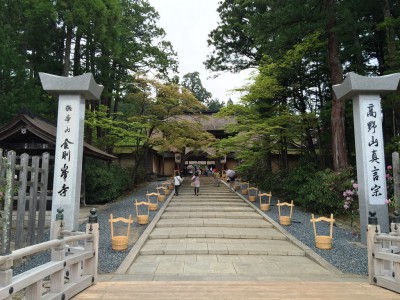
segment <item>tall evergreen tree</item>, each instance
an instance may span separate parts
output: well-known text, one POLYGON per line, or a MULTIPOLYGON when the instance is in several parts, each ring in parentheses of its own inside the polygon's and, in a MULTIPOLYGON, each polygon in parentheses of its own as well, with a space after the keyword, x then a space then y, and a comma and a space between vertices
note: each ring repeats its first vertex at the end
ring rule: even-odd
MULTIPOLYGON (((260 65, 264 59, 275 61, 281 59, 287 51, 302 43, 313 34, 320 33, 320 43, 325 44, 325 48, 318 51, 318 57, 314 55, 312 64, 301 70, 293 70, 288 79, 288 84, 299 75, 308 77, 313 72, 312 80, 316 88, 313 97, 319 97, 321 103, 329 99, 331 118, 330 124, 332 135, 332 156, 334 170, 338 170, 347 166, 347 157, 345 133, 345 104, 344 99, 336 99, 331 90, 332 85, 341 83, 343 79, 343 65, 345 72, 354 71, 364 74, 379 74, 384 58, 382 45, 386 45, 378 26, 383 19, 384 3, 395 18, 398 8, 391 0, 384 1, 374 0, 366 2, 360 0, 342 1, 296 0, 290 1, 268 0, 227 0, 221 2, 218 10, 221 20, 217 28, 212 31, 209 36, 209 45, 213 46, 214 50, 205 63, 207 68, 214 71, 223 71, 228 70, 236 72, 246 68, 260 65), (379 66, 372 66, 378 60, 379 66), (317 66, 318 72, 312 71, 317 66)), ((297 91, 305 94, 304 86, 300 85, 297 91)), ((391 34, 391 40, 396 40, 396 35, 391 34)))
POLYGON ((197 99, 201 102, 205 104, 209 103, 212 97, 212 94, 205 89, 201 81, 199 72, 195 71, 197 72, 188 73, 183 76, 182 85, 184 87, 191 91, 197 99))

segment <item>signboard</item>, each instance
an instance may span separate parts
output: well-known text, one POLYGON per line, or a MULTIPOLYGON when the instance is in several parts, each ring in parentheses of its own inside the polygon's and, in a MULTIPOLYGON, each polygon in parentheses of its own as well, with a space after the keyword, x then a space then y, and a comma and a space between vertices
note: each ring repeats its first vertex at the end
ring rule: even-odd
POLYGON ((385 203, 386 195, 386 182, 383 135, 382 134, 382 117, 380 99, 372 96, 364 96, 362 101, 360 101, 360 119, 362 128, 365 128, 360 133, 364 135, 362 138, 362 146, 365 150, 364 155, 365 155, 364 162, 366 162, 366 172, 367 176, 366 181, 366 187, 367 197, 370 204, 381 204, 385 203))

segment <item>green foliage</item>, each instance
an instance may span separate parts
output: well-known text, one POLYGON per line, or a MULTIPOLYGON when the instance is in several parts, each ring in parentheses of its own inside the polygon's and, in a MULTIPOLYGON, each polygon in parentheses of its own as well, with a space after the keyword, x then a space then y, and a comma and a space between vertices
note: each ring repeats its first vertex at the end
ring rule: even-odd
POLYGON ((208 108, 208 110, 213 111, 217 111, 217 112, 222 108, 225 106, 225 102, 224 101, 220 102, 218 99, 214 99, 212 100, 207 104, 208 108))
MULTIPOLYGON (((118 103, 124 101, 129 88, 131 75, 143 71, 153 70, 166 77, 169 71, 176 72, 177 65, 176 56, 171 44, 165 40, 165 31, 157 25, 158 14, 148 1, 96 0, 62 0, 58 1, 38 0, 23 0, 19 1, 0 1, 0 106, 8 109, 0 111, 0 125, 8 121, 22 109, 27 109, 38 115, 55 119, 57 102, 47 96, 40 84, 38 72, 44 72, 57 75, 80 75, 87 72, 93 73, 97 82, 104 86, 101 102, 112 111, 118 112, 118 103)), ((104 133, 99 131, 98 136, 104 133)))
POLYGON ((108 164, 98 160, 87 158, 85 161, 84 165, 86 185, 86 203, 91 204, 104 204, 117 198, 125 191, 133 186, 132 173, 130 170, 121 167, 115 164, 108 164))
POLYGON ((294 196, 298 194, 302 187, 308 184, 311 176, 317 172, 318 168, 315 163, 304 159, 296 166, 296 168, 290 171, 283 172, 281 175, 283 181, 281 187, 283 191, 289 198, 293 198, 294 196))
POLYGON ((310 176, 310 177, 306 184, 299 188, 297 202, 303 207, 309 211, 312 211, 321 214, 340 214, 344 212, 343 203, 343 193, 351 184, 351 180, 354 180, 354 170, 352 169, 343 170, 340 172, 335 172, 330 169, 325 169, 327 170, 317 172, 310 176))
MULTIPOLYGON (((208 43, 214 48, 205 63, 207 69, 214 71, 224 71, 228 70, 236 72, 249 68, 258 68, 259 76, 255 77, 254 84, 243 89, 248 93, 241 99, 247 104, 256 105, 259 113, 269 117, 279 106, 293 114, 313 113, 316 117, 312 123, 304 122, 305 143, 310 157, 315 157, 319 154, 324 157, 320 162, 328 162, 328 155, 333 156, 332 164, 335 169, 345 168, 347 164, 346 154, 353 153, 353 146, 345 145, 353 142, 351 127, 348 123, 349 118, 343 122, 345 109, 342 101, 332 101, 332 85, 341 83, 344 75, 351 71, 371 77, 400 71, 400 45, 398 37, 400 32, 400 8, 397 1, 361 0, 342 1, 298 0, 285 1, 273 0, 251 1, 243 0, 220 1, 218 11, 221 20, 215 29, 210 32, 208 43)), ((398 135, 398 104, 384 112, 385 140, 398 135), (388 123, 390 119, 395 119, 393 124, 388 123)))
POLYGON ((108 108, 106 106, 100 105, 98 110, 92 110, 94 111, 87 110, 85 122, 86 126, 92 130, 102 129, 108 133, 101 137, 97 137, 92 140, 92 143, 101 148, 105 149, 109 149, 116 146, 122 146, 127 145, 135 147, 143 145, 143 144, 147 137, 147 133, 150 127, 150 123, 140 119, 127 120, 122 113, 110 115, 108 108))
POLYGON ((265 181, 261 186, 266 190, 270 190, 286 200, 292 200, 306 210, 314 213, 323 214, 345 214, 344 207, 343 192, 351 186, 351 180, 355 180, 355 171, 352 167, 339 172, 335 172, 330 169, 323 170, 318 171, 316 167, 312 162, 302 161, 293 171, 283 171, 269 174, 265 181))
POLYGON ((203 103, 207 103, 211 100, 212 96, 212 94, 205 89, 201 81, 199 72, 191 72, 193 73, 188 73, 183 76, 182 86, 186 88, 191 91, 198 100, 203 103))

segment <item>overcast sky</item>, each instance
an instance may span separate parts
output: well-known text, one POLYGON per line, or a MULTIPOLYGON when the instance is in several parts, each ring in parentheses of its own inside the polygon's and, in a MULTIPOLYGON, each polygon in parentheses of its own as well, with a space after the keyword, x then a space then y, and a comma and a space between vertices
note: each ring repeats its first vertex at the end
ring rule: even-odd
POLYGON ((172 43, 174 49, 178 54, 180 78, 187 73, 198 71, 203 85, 208 91, 212 93, 213 97, 225 102, 230 98, 235 102, 237 102, 241 94, 228 91, 240 87, 246 84, 246 80, 249 76, 249 72, 245 71, 239 74, 226 73, 215 79, 208 78, 215 74, 206 70, 203 64, 207 55, 211 53, 211 48, 207 48, 207 38, 212 29, 216 29, 219 18, 217 11, 219 0, 149 0, 150 4, 158 11, 160 18, 158 23, 167 33, 166 39, 172 43))

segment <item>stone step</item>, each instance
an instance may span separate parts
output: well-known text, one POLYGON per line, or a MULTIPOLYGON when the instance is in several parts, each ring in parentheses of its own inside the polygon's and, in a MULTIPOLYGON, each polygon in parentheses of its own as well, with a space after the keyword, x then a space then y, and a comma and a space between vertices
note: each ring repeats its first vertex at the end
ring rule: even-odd
POLYGON ((273 225, 262 219, 224 219, 212 218, 208 219, 200 218, 193 218, 189 219, 161 219, 156 225, 156 227, 185 227, 183 226, 190 227, 234 227, 263 228, 273 228, 273 225))
POLYGON ((193 203, 202 202, 224 202, 228 204, 231 202, 241 203, 245 203, 242 199, 229 197, 224 198, 220 197, 220 198, 215 197, 211 197, 205 198, 207 197, 186 198, 180 196, 180 195, 177 197, 173 197, 173 200, 172 198, 171 203, 178 202, 188 202, 186 203, 195 202, 193 203))
POLYGON ((200 201, 194 202, 196 201, 192 201, 182 202, 184 201, 177 202, 173 200, 172 199, 168 206, 169 207, 174 207, 187 206, 185 207, 194 206, 226 206, 228 205, 232 207, 249 207, 248 203, 243 202, 233 201, 230 203, 225 202, 217 200, 218 201, 200 201))
MULTIPOLYGON (((206 192, 219 193, 232 193, 232 190, 224 186, 225 187, 210 187, 200 186, 200 191, 206 192)), ((182 186, 180 190, 187 193, 189 192, 193 192, 194 187, 188 187, 182 186)))
POLYGON ((209 194, 207 195, 203 194, 199 194, 199 196, 191 195, 184 195, 180 193, 178 196, 174 195, 173 199, 176 200, 191 200, 195 201, 201 199, 214 199, 218 200, 220 199, 223 201, 227 199, 230 200, 243 201, 243 200, 235 195, 221 195, 209 194))
POLYGON ((250 207, 225 207, 227 206, 221 207, 214 207, 210 206, 206 207, 202 206, 192 206, 188 207, 170 207, 166 208, 165 212, 250 212, 248 211, 254 212, 254 209, 250 207))
MULTIPOLYGON (((238 196, 232 193, 216 193, 209 191, 211 192, 200 191, 199 194, 199 196, 207 196, 224 197, 236 197, 238 196)), ((193 191, 187 192, 187 193, 180 191, 179 193, 179 197, 193 197, 195 196, 193 191)))
MULTIPOLYGON (((327 274, 322 276, 315 271, 309 270, 308 265, 304 263, 304 267, 310 276, 300 272, 299 280, 293 279, 294 270, 287 268, 279 268, 280 266, 260 264, 258 269, 249 269, 240 268, 242 262, 238 262, 231 267, 224 262, 209 263, 210 267, 201 273, 201 265, 188 262, 181 265, 168 265, 160 263, 153 265, 157 266, 159 279, 145 283, 145 287, 141 277, 143 273, 143 263, 131 272, 138 276, 138 280, 127 280, 123 277, 112 281, 101 280, 83 292, 74 297, 75 300, 99 299, 120 300, 135 299, 158 300, 183 299, 199 300, 210 299, 250 299, 254 300, 277 299, 318 299, 331 300, 398 299, 399 295, 394 292, 369 284, 365 278, 356 278, 327 274), (178 277, 174 273, 185 274, 190 278, 184 282, 185 277, 178 277), (194 282, 192 277, 200 279, 194 282), (256 281, 257 277, 264 279, 256 281), (201 281, 201 278, 209 279, 201 281), (175 273, 170 272, 175 269, 175 273)), ((135 276, 130 274, 130 278, 135 276)))
POLYGON ((263 217, 259 214, 255 212, 164 212, 162 216, 160 217, 163 219, 174 219, 197 218, 219 218, 240 219, 263 219, 263 217))
POLYGON ((280 232, 273 228, 232 227, 156 227, 149 235, 149 239, 165 239, 169 238, 173 239, 182 238, 216 238, 239 239, 256 239, 279 240, 287 240, 287 237, 280 232))
POLYGON ((305 256, 305 252, 288 241, 278 240, 271 240, 267 243, 257 243, 253 241, 247 243, 245 239, 238 243, 234 243, 222 240, 207 242, 208 241, 198 242, 194 242, 190 239, 186 241, 181 239, 173 241, 169 239, 165 240, 161 239, 155 240, 148 240, 146 244, 140 249, 140 255, 263 255, 286 256, 305 256))

